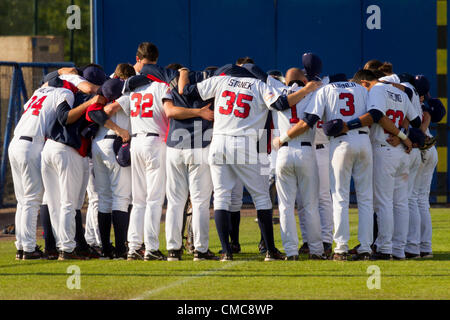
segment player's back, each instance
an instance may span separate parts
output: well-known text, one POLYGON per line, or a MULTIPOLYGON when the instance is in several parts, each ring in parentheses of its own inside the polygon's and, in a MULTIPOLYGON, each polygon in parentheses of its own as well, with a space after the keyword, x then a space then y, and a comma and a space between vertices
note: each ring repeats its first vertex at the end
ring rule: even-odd
MULTIPOLYGON (((272 113, 273 120, 275 128, 280 130, 280 132, 287 132, 288 130, 302 119, 304 118, 305 111, 311 100, 313 96, 313 93, 310 93, 298 103, 290 108, 280 112, 274 111, 272 113)), ((308 129, 305 133, 293 139, 292 144, 297 140, 299 141, 314 143, 314 129, 308 129)), ((278 89, 281 89, 282 94, 288 95, 297 91, 303 88, 296 85, 290 87, 286 86, 283 88, 279 87, 278 89)))
POLYGON ((346 122, 361 116, 367 112, 367 108, 366 104, 367 98, 367 90, 360 85, 353 82, 333 82, 323 87, 317 91, 315 99, 317 99, 319 103, 323 105, 324 109, 322 120, 324 121, 328 121, 336 119, 341 119, 346 122))
POLYGON ((276 92, 260 80, 253 78, 244 78, 225 76, 216 76, 198 84, 199 92, 204 91, 211 91, 208 97, 215 96, 214 122, 213 133, 215 134, 239 136, 244 135, 249 135, 254 136, 258 134, 258 130, 263 129, 266 121, 269 110, 267 106, 277 98, 276 92), (214 89, 201 88, 206 83, 214 89))
POLYGON ((158 134, 162 137, 166 137, 169 122, 164 110, 163 103, 163 99, 172 99, 169 88, 166 83, 153 82, 147 85, 142 86, 136 89, 129 94, 118 99, 118 100, 125 112, 129 114, 131 123, 131 130, 133 134, 144 133, 154 133, 158 134))
POLYGON ((42 87, 35 91, 31 97, 24 106, 24 111, 19 122, 15 128, 14 135, 19 136, 25 136, 39 138, 45 138, 48 127, 56 121, 56 111, 58 106, 66 100, 71 107, 74 101, 74 94, 69 90, 64 88, 42 87))
MULTIPOLYGON (((372 87, 369 93, 367 105, 368 109, 376 109, 381 111, 394 123, 397 128, 400 128, 403 121, 406 117, 410 120, 414 119, 418 114, 408 97, 404 92, 391 85, 382 83, 378 83, 372 87)), ((379 124, 375 123, 371 126, 371 140, 376 143, 385 144, 389 135, 379 124)))

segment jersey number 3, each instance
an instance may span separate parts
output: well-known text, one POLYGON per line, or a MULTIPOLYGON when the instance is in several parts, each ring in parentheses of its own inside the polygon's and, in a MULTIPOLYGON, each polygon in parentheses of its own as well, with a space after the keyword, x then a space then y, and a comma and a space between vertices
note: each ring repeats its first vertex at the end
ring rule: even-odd
MULTIPOLYGON (((241 111, 237 109, 234 110, 234 114, 236 117, 243 118, 247 118, 249 114, 250 110, 250 105, 247 103, 242 101, 245 100, 249 102, 253 101, 253 96, 248 95, 244 94, 239 94, 236 103, 237 107, 243 108, 243 110, 241 111)), ((223 107, 219 107, 219 113, 226 115, 230 115, 233 110, 235 101, 236 101, 236 95, 234 92, 230 91, 224 91, 222 95, 222 97, 226 98, 228 97, 230 98, 226 101, 227 107, 227 108, 223 107)))
POLYGON ((131 96, 131 100, 135 102, 134 106, 134 110, 130 110, 130 116, 133 117, 138 117, 140 114, 141 118, 152 118, 153 116, 153 112, 154 111, 150 110, 153 105, 153 96, 151 93, 143 95, 139 93, 135 93, 131 96))
POLYGON ((339 98, 341 100, 346 100, 346 105, 345 107, 340 109, 340 113, 344 116, 350 116, 354 115, 355 111, 354 101, 354 97, 353 94, 349 93, 340 93, 339 98))

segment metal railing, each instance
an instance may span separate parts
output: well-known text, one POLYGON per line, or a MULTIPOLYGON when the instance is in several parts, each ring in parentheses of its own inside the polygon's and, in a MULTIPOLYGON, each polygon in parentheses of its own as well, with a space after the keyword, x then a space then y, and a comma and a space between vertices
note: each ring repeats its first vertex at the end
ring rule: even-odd
MULTIPOLYGON (((42 69, 42 77, 49 73, 49 69, 56 69, 64 67, 72 67, 75 65, 71 62, 51 63, 24 63, 5 61, 0 61, 0 67, 11 67, 12 71, 9 94, 8 107, 3 141, 3 145, 0 164, 0 207, 4 207, 4 196, 8 158, 8 149, 11 138, 11 130, 18 122, 22 113, 22 106, 27 102, 28 98, 27 90, 22 68, 42 69)), ((29 88, 31 92, 38 88, 29 88)), ((0 111, 2 107, 0 103, 0 111)), ((0 140, 1 138, 1 131, 0 133, 0 140)))

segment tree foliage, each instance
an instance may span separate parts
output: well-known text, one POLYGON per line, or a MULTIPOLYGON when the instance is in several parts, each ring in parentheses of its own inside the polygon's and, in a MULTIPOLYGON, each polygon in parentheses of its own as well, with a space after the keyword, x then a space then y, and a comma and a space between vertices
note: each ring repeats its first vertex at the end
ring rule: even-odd
MULTIPOLYGON (((66 62, 70 60, 70 36, 71 30, 67 29, 66 22, 69 16, 66 9, 72 4, 71 0, 37 0, 38 8, 37 35, 48 35, 63 36, 65 43, 64 54, 66 62)), ((34 17, 34 4, 35 0, 0 0, 0 36, 25 35, 33 35, 34 17)), ((74 30, 74 61, 78 66, 90 63, 90 0, 74 0, 73 4, 79 6, 81 10, 81 30, 74 30)))

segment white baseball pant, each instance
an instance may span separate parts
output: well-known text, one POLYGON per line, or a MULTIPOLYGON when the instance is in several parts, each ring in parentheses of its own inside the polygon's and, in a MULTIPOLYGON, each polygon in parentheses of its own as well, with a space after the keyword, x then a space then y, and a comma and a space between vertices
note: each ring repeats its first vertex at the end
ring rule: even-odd
MULTIPOLYGON (((260 175, 268 170, 268 163, 264 163, 260 156, 256 151, 256 137, 214 135, 210 148, 209 160, 214 190, 214 210, 225 210, 230 211, 231 205, 231 194, 237 180, 240 179, 250 194, 257 210, 265 210, 272 209, 272 205, 269 194, 269 182, 268 175, 260 175)), ((263 157, 267 155, 260 155, 263 157)))
POLYGON ((61 250, 67 252, 71 252, 76 248, 75 235, 75 217, 80 201, 80 193, 83 187, 84 174, 85 170, 84 166, 86 162, 74 148, 52 140, 47 140, 42 153, 42 160, 41 169, 44 187, 48 196, 46 198, 52 224, 53 231, 57 242, 57 247, 61 250))
MULTIPOLYGON (((319 181, 319 210, 321 225, 322 242, 333 244, 333 210, 330 186, 330 152, 329 143, 326 144, 319 144, 324 147, 318 149, 316 144, 316 158, 318 167, 319 181)), ((300 225, 300 230, 305 243, 307 241, 307 229, 305 225, 305 214, 300 195, 301 190, 299 189, 296 197, 298 213, 300 225)))
POLYGON ((418 199, 417 195, 414 191, 414 188, 419 178, 418 173, 422 162, 421 157, 421 152, 418 148, 413 148, 409 155, 409 166, 408 189, 408 196, 409 218, 409 225, 407 239, 407 243, 405 247, 405 252, 416 254, 420 254, 420 227, 416 228, 415 229, 415 225, 420 226, 420 215, 418 207, 418 199))
POLYGON ((405 249, 409 225, 408 190, 409 156, 404 150, 402 145, 395 147, 387 145, 374 144, 373 149, 374 157, 374 209, 377 214, 378 230, 378 236, 376 241, 377 251, 386 254, 392 254, 397 257, 401 258, 405 257, 405 249))
POLYGON ((332 196, 334 226, 335 230, 334 235, 334 239, 336 246, 334 251, 337 253, 346 253, 348 250, 348 242, 350 237, 349 226, 349 199, 351 178, 353 177, 357 199, 358 207, 358 239, 361 245, 358 249, 358 253, 371 252, 370 246, 373 240, 373 181, 372 176, 373 165, 372 150, 368 134, 363 134, 356 130, 350 131, 345 135, 336 138, 332 137, 330 141, 330 157, 331 161, 330 172, 330 184, 332 196))
POLYGON ((419 221, 415 221, 415 223, 409 225, 409 233, 417 235, 412 242, 416 245, 412 249, 411 253, 432 252, 432 225, 429 200, 430 190, 434 171, 438 162, 438 156, 436 148, 433 147, 422 153, 422 162, 418 170, 416 182, 413 193, 418 198, 418 206, 420 217, 419 221))
POLYGON ((183 216, 184 208, 189 193, 192 206, 192 229, 193 233, 195 250, 203 253, 207 252, 209 245, 209 237, 210 203, 212 191, 212 184, 210 170, 208 162, 209 147, 196 149, 180 149, 167 147, 167 151, 166 174, 167 178, 166 185, 167 209, 166 214, 166 241, 168 250, 179 250, 182 246, 182 240, 183 216))
POLYGON ((320 218, 318 209, 319 181, 318 169, 314 151, 312 146, 290 146, 283 147, 278 151, 276 167, 276 183, 279 205, 280 225, 281 235, 283 246, 287 256, 291 256, 298 255, 298 238, 295 215, 295 203, 298 187, 301 191, 300 195, 305 213, 305 225, 307 229, 307 240, 311 254, 323 254, 323 246, 321 232, 320 218))
POLYGON ((144 240, 146 252, 159 250, 159 237, 162 208, 165 197, 166 175, 166 146, 161 137, 151 136, 146 136, 146 134, 139 134, 132 139, 130 148, 131 158, 132 188, 132 201, 133 207, 131 212, 128 233, 129 250, 138 250, 144 240))
POLYGON ((92 160, 89 160, 89 181, 87 186, 87 190, 88 198, 89 202, 86 216, 85 233, 85 238, 87 243, 91 246, 97 246, 101 247, 101 241, 98 224, 98 194, 96 191, 94 183, 93 164, 92 160))
POLYGON ((43 198, 44 191, 40 169, 41 163, 41 152, 44 146, 44 140, 34 138, 32 142, 25 140, 20 140, 19 137, 14 137, 9 146, 8 152, 17 204, 15 219, 16 241, 15 243, 17 250, 23 250, 27 252, 31 252, 35 251, 36 243, 36 233, 38 210, 43 198))
POLYGON ((127 212, 131 201, 131 192, 130 188, 131 174, 131 167, 122 167, 117 163, 113 147, 114 139, 94 139, 92 146, 93 165, 95 178, 94 180, 95 188, 98 194, 98 211, 105 213, 109 213, 115 210, 125 212, 127 212))

